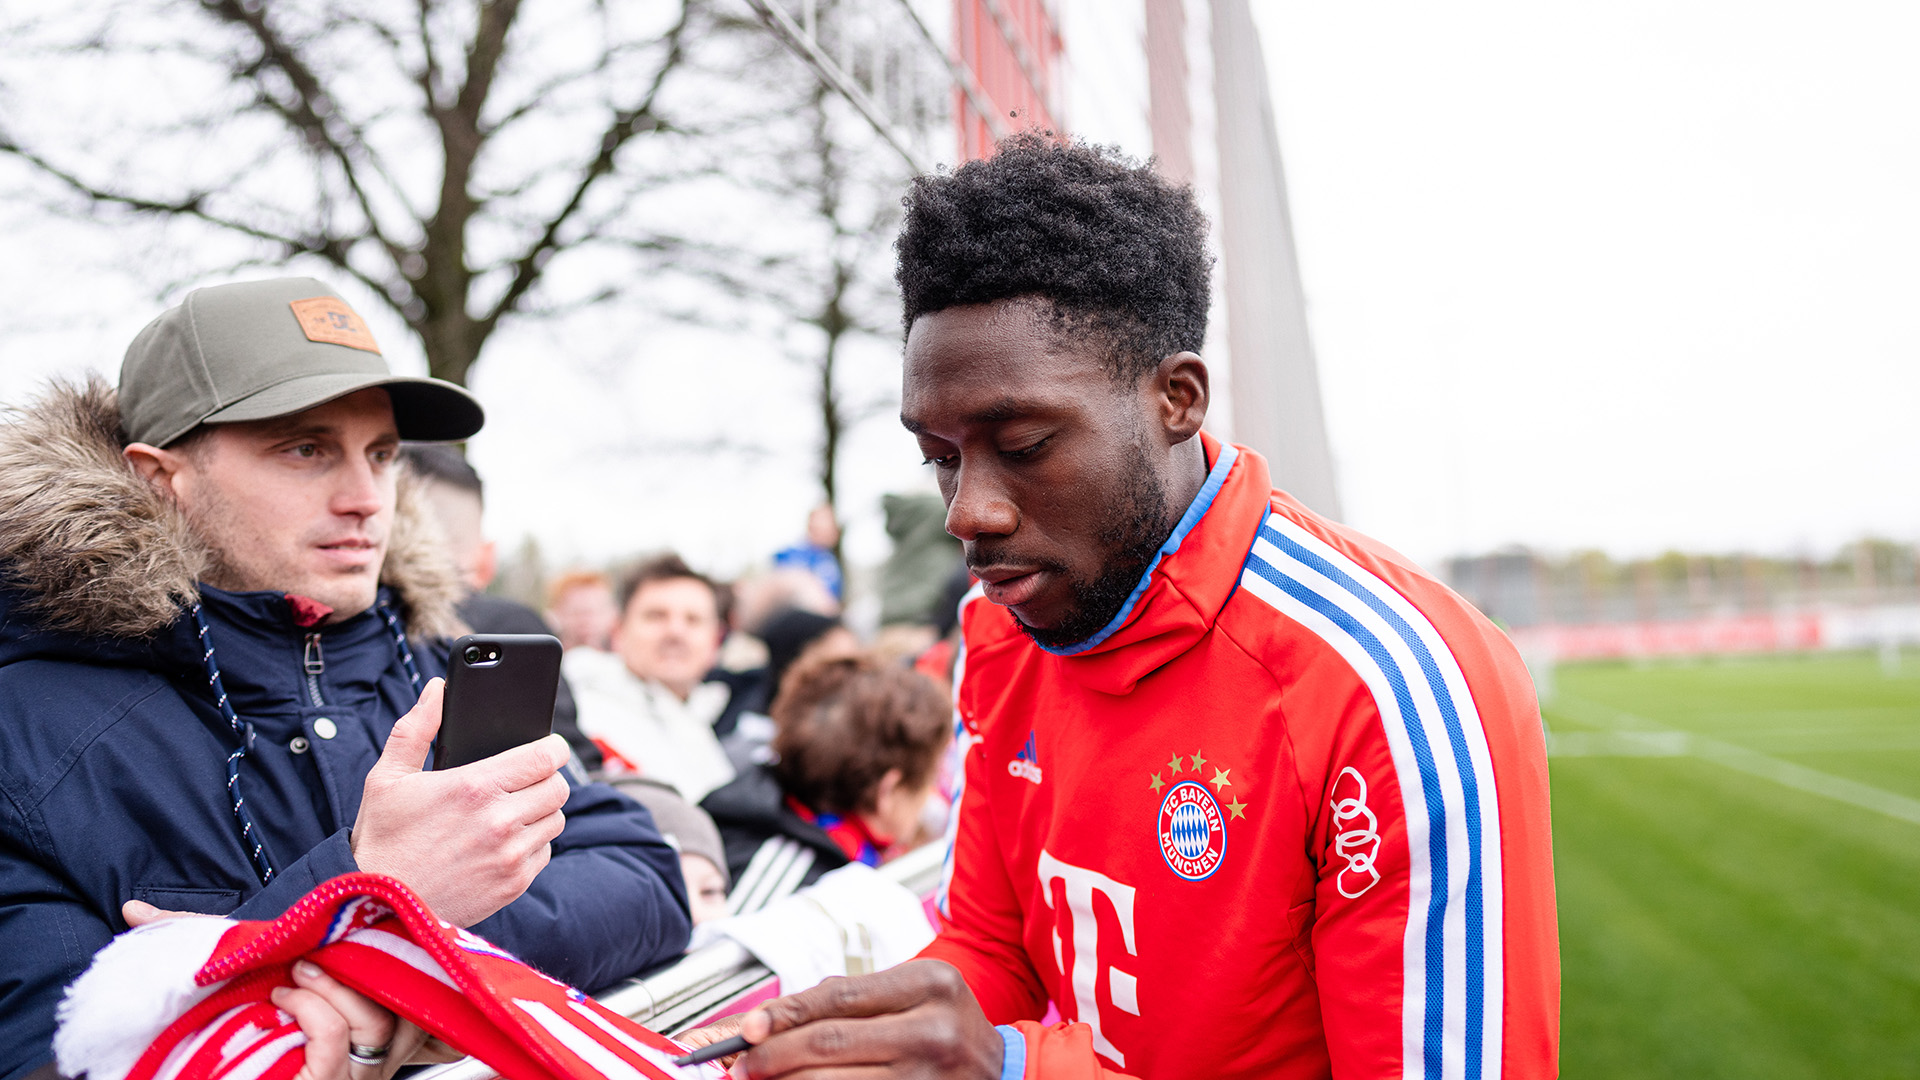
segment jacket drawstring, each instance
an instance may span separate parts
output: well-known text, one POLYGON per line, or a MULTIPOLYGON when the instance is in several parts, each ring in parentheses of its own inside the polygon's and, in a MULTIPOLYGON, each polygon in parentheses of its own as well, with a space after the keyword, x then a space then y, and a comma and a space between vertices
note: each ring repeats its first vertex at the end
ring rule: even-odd
MULTIPOLYGON (((263 885, 270 883, 275 875, 239 786, 239 765, 250 749, 254 735, 252 726, 238 718, 224 689, 220 670, 211 639, 210 626, 201 605, 197 603, 190 607, 202 649, 202 661, 216 705, 235 735, 238 746, 227 758, 227 786, 232 809, 242 841, 257 876, 263 885)), ((397 653, 416 694, 421 690, 422 680, 399 617, 385 601, 381 601, 377 609, 393 637, 397 653)))
POLYGON ((376 608, 392 634, 398 655, 407 674, 416 695, 422 691, 422 680, 405 634, 404 627, 398 615, 385 600, 380 600, 376 608))
POLYGON ((223 686, 221 674, 210 637, 210 627, 200 604, 196 603, 190 607, 203 651, 202 662, 217 707, 230 726, 239 744, 227 759, 227 785, 232 810, 240 831, 242 843, 248 854, 256 874, 263 885, 270 883, 275 873, 265 852, 239 787, 239 764, 249 751, 253 736, 252 726, 241 721, 232 707, 223 686))

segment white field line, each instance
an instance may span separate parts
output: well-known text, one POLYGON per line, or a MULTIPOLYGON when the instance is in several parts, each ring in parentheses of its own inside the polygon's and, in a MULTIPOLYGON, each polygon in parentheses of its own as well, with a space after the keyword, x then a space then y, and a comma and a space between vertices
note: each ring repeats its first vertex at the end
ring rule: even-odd
POLYGON ((1920 800, 1800 765, 1719 740, 1658 727, 1651 720, 1591 703, 1559 697, 1552 706, 1587 721, 1605 723, 1614 731, 1548 733, 1549 757, 1630 756, 1657 757, 1690 756, 1807 793, 1818 795, 1910 823, 1920 824, 1920 800))

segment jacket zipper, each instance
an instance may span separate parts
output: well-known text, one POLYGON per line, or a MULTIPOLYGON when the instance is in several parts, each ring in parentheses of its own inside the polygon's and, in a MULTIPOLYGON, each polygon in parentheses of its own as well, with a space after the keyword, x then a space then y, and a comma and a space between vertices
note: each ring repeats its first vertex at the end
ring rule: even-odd
POLYGON ((304 666, 307 687, 311 701, 314 706, 323 706, 325 702, 320 688, 319 677, 324 671, 324 660, 322 652, 321 636, 318 632, 305 635, 304 666))

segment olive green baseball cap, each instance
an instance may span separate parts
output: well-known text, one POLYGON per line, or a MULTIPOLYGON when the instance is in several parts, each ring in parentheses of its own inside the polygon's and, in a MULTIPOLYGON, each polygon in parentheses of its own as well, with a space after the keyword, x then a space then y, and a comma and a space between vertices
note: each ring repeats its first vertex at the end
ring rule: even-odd
POLYGON ((392 375, 363 319, 332 289, 313 278, 279 278, 198 289, 148 324, 130 344, 121 369, 119 387, 122 433, 130 441, 165 447, 202 425, 285 417, 370 387, 387 389, 400 438, 411 441, 458 441, 472 436, 485 424, 483 407, 463 388, 439 379, 392 375))

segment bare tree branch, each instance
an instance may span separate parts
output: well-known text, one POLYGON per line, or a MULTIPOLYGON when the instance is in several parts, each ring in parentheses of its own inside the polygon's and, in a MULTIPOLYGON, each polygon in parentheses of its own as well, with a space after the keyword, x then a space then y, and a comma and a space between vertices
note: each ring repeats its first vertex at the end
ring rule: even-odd
POLYGON ((654 105, 667 78, 684 54, 684 40, 692 12, 691 5, 683 5, 678 21, 666 36, 667 54, 647 90, 635 106, 618 111, 601 137, 598 152, 581 174, 568 201, 547 223, 538 238, 515 262, 512 281, 490 311, 478 321, 483 338, 507 314, 513 311, 539 278, 549 257, 561 246, 560 235, 598 181, 613 170, 615 156, 637 133, 658 129, 661 120, 654 113, 654 105))
POLYGON ((273 230, 208 210, 207 201, 215 192, 198 192, 171 201, 100 189, 8 139, 0 138, 0 153, 11 154, 98 206, 115 206, 141 214, 165 217, 186 217, 275 245, 281 260, 304 255, 318 256, 383 296, 387 283, 352 265, 347 256, 357 238, 326 233, 299 236, 273 230))
POLYGON ((95 186, 8 138, 0 136, 0 152, 13 155, 96 205, 116 206, 146 214, 189 217, 280 246, 288 254, 323 254, 337 242, 331 237, 296 237, 216 214, 207 209, 207 201, 215 192, 198 191, 177 199, 163 199, 107 190, 95 186))
POLYGON ((258 86, 257 72, 269 68, 279 71, 292 85, 297 99, 286 103, 261 89, 257 95, 259 103, 275 113, 307 139, 310 145, 334 159, 365 220, 366 233, 380 245, 397 266, 406 251, 386 234, 360 177, 359 162, 378 158, 350 123, 330 124, 328 118, 337 115, 337 106, 319 78, 292 43, 279 36, 268 23, 268 5, 249 5, 239 0, 201 0, 201 7, 219 21, 244 29, 261 49, 260 58, 237 74, 258 86))
POLYGON ((521 103, 484 125, 483 132, 489 138, 539 110, 551 96, 568 87, 597 75, 603 75, 623 56, 640 50, 645 47, 639 43, 613 43, 599 53, 591 65, 551 77, 529 91, 521 103))
POLYGON ((436 117, 442 106, 439 97, 439 84, 442 72, 437 57, 430 26, 431 0, 418 0, 416 7, 417 15, 417 30, 423 50, 423 65, 415 79, 422 92, 423 105, 429 114, 436 117))

